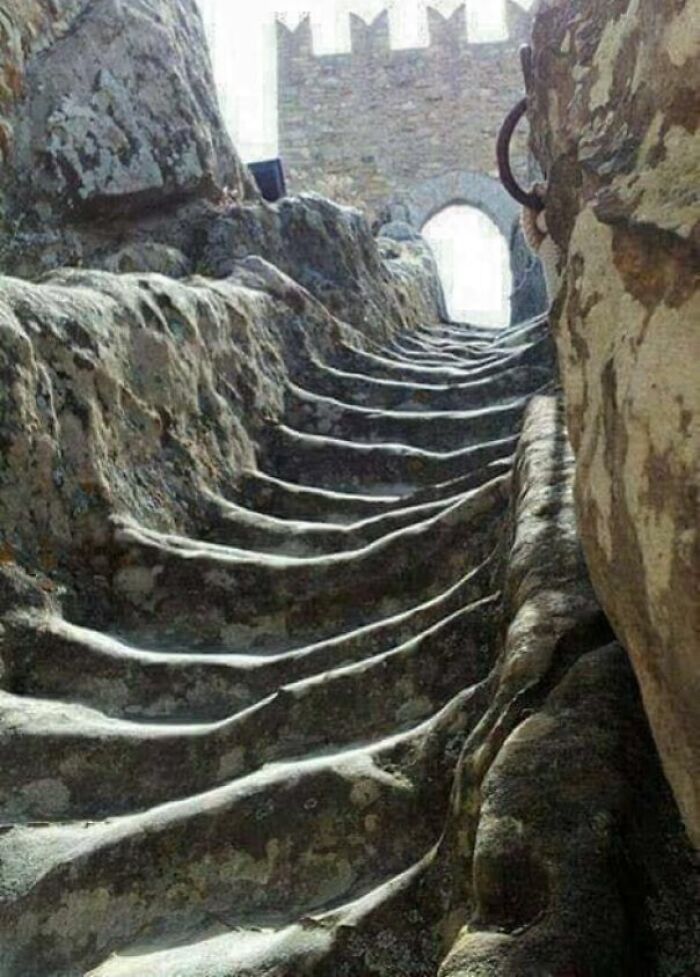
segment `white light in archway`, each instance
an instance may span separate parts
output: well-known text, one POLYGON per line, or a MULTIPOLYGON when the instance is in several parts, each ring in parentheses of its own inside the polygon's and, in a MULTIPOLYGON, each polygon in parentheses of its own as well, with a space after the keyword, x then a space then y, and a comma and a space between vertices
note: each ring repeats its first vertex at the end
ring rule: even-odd
POLYGON ((427 222, 422 231, 434 251, 445 293, 449 314, 453 320, 489 326, 508 324, 510 314, 510 297, 512 285, 508 246, 503 236, 494 223, 479 210, 465 205, 453 205, 444 209, 427 222))

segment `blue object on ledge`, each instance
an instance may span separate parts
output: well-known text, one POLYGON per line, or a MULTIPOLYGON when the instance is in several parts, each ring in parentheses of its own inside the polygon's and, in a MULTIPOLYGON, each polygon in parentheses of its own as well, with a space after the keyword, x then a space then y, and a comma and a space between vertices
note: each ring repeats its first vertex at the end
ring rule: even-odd
POLYGON ((248 166, 264 199, 269 202, 275 202, 286 195, 286 183, 281 159, 277 158, 271 160, 249 163, 248 166))

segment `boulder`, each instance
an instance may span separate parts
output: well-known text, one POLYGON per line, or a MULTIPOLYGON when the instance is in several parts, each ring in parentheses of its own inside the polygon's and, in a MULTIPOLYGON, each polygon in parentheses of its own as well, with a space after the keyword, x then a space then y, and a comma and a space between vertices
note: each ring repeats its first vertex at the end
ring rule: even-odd
POLYGON ((446 316, 442 291, 434 257, 425 240, 418 235, 389 241, 373 237, 367 220, 359 210, 337 205, 314 192, 284 199, 273 205, 264 202, 230 206, 221 211, 211 207, 197 222, 192 246, 197 270, 206 276, 221 278, 228 276, 240 260, 250 255, 261 256, 282 270, 315 296, 335 316, 350 323, 367 335, 387 337, 397 325, 410 329, 425 321, 446 316))
MULTIPOLYGON (((56 5, 34 3, 36 27, 22 20, 19 10, 12 21, 15 57, 4 71, 14 83, 3 123, 6 168, 2 181, 8 250, 42 249, 52 228, 64 239, 67 223, 80 238, 85 221, 102 222, 101 237, 110 236, 110 224, 134 223, 153 211, 171 211, 189 200, 258 199, 253 182, 232 146, 219 111, 200 13, 195 0, 174 4, 166 0, 99 0, 89 4, 71 3, 60 19, 50 13, 56 5), (23 46, 25 35, 34 41, 23 46)), ((57 247, 56 263, 84 256, 73 240, 73 250, 57 247)))
POLYGON ((700 87, 700 3, 696 0, 550 0, 541 4, 535 22, 529 96, 534 152, 548 177, 547 224, 562 253, 564 278, 553 316, 570 433, 577 459, 576 500, 580 531, 596 591, 633 663, 663 763, 695 844, 700 845, 700 450, 700 288, 700 146, 698 98, 700 87))
POLYGON ((25 73, 32 56, 49 45, 68 30, 87 4, 87 0, 65 0, 59 5, 49 0, 5 0, 0 11, 0 42, 3 60, 0 64, 0 160, 5 164, 9 156, 13 141, 14 109, 25 91, 25 73))

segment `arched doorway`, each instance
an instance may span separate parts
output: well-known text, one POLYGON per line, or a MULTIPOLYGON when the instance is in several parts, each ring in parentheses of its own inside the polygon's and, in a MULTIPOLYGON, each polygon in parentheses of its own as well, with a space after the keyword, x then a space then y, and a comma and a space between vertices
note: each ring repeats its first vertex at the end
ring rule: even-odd
POLYGON ((479 209, 462 203, 455 203, 442 208, 424 224, 421 232, 432 247, 440 273, 449 315, 453 320, 494 327, 509 324, 511 315, 510 300, 513 288, 509 244, 496 224, 479 209))
POLYGON ((459 204, 475 208, 496 226, 509 251, 509 266, 512 286, 510 321, 514 323, 526 320, 544 311, 547 307, 547 298, 539 261, 533 258, 526 245, 519 224, 519 207, 504 190, 498 180, 486 174, 465 170, 453 170, 409 186, 389 202, 394 208, 394 219, 407 221, 416 229, 424 229, 433 218, 450 206, 459 204))

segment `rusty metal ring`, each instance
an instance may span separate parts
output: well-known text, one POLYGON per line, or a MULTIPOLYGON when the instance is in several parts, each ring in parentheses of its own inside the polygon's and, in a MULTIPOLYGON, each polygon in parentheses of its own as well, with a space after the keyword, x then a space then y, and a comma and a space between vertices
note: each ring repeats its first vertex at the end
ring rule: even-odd
POLYGON ((539 212, 544 209, 544 203, 538 195, 532 192, 527 192, 522 189, 513 175, 510 162, 510 146, 513 134, 518 124, 527 111, 528 99, 525 97, 509 112, 500 131, 497 142, 497 157, 500 179, 507 192, 519 203, 535 211, 539 212))

